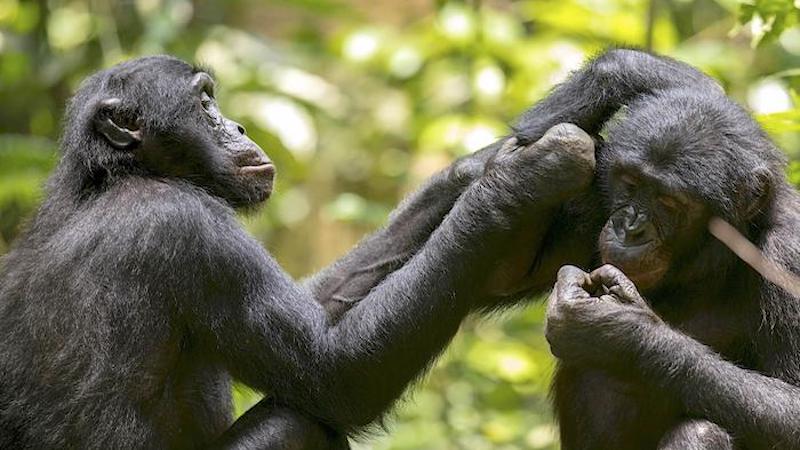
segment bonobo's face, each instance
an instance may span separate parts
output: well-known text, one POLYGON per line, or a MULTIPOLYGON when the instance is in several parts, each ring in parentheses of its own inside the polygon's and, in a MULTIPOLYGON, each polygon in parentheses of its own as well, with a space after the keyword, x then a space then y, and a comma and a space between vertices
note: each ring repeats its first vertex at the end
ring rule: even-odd
POLYGON ((259 146, 248 137, 243 126, 225 117, 220 111, 214 95, 215 82, 207 72, 196 72, 191 77, 180 80, 189 87, 183 90, 185 96, 184 103, 176 106, 176 126, 164 127, 149 143, 146 135, 136 157, 146 166, 159 172, 184 178, 224 198, 234 206, 249 206, 266 200, 272 192, 275 167, 259 146))
POLYGON ((697 242, 704 230, 705 209, 702 204, 679 190, 674 189, 657 176, 644 172, 639 168, 620 165, 613 168, 608 179, 612 202, 610 216, 600 235, 599 246, 603 262, 617 266, 642 290, 647 290, 657 285, 667 272, 675 256, 685 251, 688 243, 697 242))
POLYGON ((126 62, 111 69, 104 75, 110 80, 105 84, 121 86, 101 101, 95 119, 95 127, 118 152, 126 153, 134 165, 153 175, 183 179, 223 198, 234 207, 252 206, 267 199, 272 192, 275 167, 259 146, 246 136, 244 127, 222 115, 214 96, 215 83, 207 72, 170 57, 148 57, 126 62))
POLYGON ((701 104, 694 110, 681 99, 659 101, 649 98, 643 103, 633 105, 625 118, 610 131, 607 147, 598 160, 598 178, 608 200, 609 217, 600 235, 599 246, 602 261, 618 267, 644 292, 668 281, 666 275, 677 281, 684 276, 683 272, 701 254, 707 255, 707 245, 711 239, 706 227, 711 214, 724 214, 731 192, 738 183, 730 169, 732 156, 724 139, 716 130, 723 128, 709 124, 707 107, 701 104))

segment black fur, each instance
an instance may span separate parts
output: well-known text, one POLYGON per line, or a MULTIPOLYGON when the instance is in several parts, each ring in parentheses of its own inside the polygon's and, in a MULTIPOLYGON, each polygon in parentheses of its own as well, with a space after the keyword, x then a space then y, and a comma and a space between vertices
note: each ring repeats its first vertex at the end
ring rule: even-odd
MULTIPOLYGON (((784 158, 748 114, 724 95, 711 79, 692 68, 672 60, 632 50, 613 50, 599 57, 557 89, 537 108, 562 120, 575 121, 588 130, 598 130, 619 107, 627 106, 626 115, 610 127, 608 141, 598 156, 598 183, 606 199, 606 216, 611 218, 599 242, 604 261, 618 265, 637 283, 646 303, 624 274, 607 266, 589 275, 573 268, 564 268, 550 300, 547 331, 551 347, 561 361, 554 387, 563 449, 647 449, 800 448, 800 300, 767 281, 708 233, 707 222, 714 215, 726 220, 751 239, 767 258, 800 275, 800 194, 784 179, 784 158), (688 201, 675 206, 669 195, 685 195, 688 201)), ((535 129, 536 113, 522 126, 535 129)))
MULTIPOLYGON (((381 416, 453 336, 465 315, 477 308, 491 307, 486 298, 519 294, 513 283, 526 276, 537 247, 523 248, 508 239, 508 232, 526 236, 537 246, 561 203, 588 187, 595 163, 590 140, 573 126, 557 126, 540 142, 501 149, 501 142, 437 175, 400 207, 384 229, 369 237, 342 260, 302 285, 293 281, 235 219, 233 208, 253 207, 270 196, 273 170, 260 149, 216 109, 211 82, 202 70, 170 57, 148 57, 127 62, 88 78, 69 105, 62 146, 62 159, 48 183, 47 196, 32 224, 3 261, 0 276, 0 448, 194 448, 212 445, 243 448, 346 448, 343 436, 358 431, 381 416), (231 428, 230 377, 269 395, 231 428), (525 250, 513 277, 497 275, 495 260, 525 250), (332 320, 322 304, 337 312, 344 301, 351 309, 332 320)), ((552 272, 562 261, 545 264, 552 272)))

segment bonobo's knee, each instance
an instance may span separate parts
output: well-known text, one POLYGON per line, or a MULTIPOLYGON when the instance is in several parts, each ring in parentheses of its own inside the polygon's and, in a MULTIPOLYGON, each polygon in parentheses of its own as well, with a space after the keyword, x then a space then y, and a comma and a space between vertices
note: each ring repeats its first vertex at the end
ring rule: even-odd
POLYGON ((701 419, 685 420, 666 433, 659 443, 658 450, 732 450, 735 448, 733 439, 729 433, 717 425, 709 421, 701 419))
POLYGON ((212 448, 220 450, 346 450, 350 449, 346 436, 328 428, 312 418, 293 410, 276 405, 269 399, 264 399, 250 409, 232 425, 212 448))

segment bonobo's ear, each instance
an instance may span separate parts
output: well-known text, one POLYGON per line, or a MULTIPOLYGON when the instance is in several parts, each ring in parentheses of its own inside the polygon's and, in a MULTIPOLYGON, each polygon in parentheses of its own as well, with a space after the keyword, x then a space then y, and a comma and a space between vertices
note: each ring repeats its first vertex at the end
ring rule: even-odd
POLYGON ((772 198, 774 186, 773 187, 772 176, 768 168, 764 167, 758 167, 752 172, 748 187, 749 197, 745 199, 745 203, 742 207, 745 214, 744 219, 749 221, 765 210, 772 198))
POLYGON ((208 91, 213 98, 214 92, 214 88, 215 84, 211 76, 204 72, 199 72, 195 74, 191 82, 191 86, 194 92, 198 95, 202 94, 203 91, 208 91))
POLYGON ((95 129, 114 147, 118 149, 125 149, 140 143, 142 139, 141 131, 136 124, 125 123, 120 117, 119 111, 122 101, 117 98, 109 98, 99 102, 94 115, 93 121, 95 129))

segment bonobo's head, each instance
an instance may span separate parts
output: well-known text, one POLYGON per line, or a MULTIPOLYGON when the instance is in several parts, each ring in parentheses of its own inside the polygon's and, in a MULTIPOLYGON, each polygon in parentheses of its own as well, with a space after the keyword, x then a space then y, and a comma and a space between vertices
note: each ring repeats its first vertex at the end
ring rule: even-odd
POLYGON ((693 282, 712 271, 724 271, 734 259, 707 231, 708 220, 713 216, 721 217, 752 237, 771 204, 774 190, 783 179, 783 160, 780 152, 763 137, 763 133, 745 111, 717 92, 673 91, 645 97, 630 105, 626 115, 609 131, 608 144, 598 161, 598 177, 609 201, 610 216, 600 236, 599 248, 603 262, 618 266, 644 291, 667 284, 693 282))
POLYGON ((275 168, 260 147, 247 137, 244 128, 221 114, 214 97, 214 81, 209 73, 172 57, 156 56, 131 60, 100 72, 87 79, 70 103, 64 139, 64 161, 82 166, 83 190, 104 185, 105 181, 131 175, 181 179, 194 184, 226 200, 233 206, 249 206, 265 200, 271 193, 275 168))

